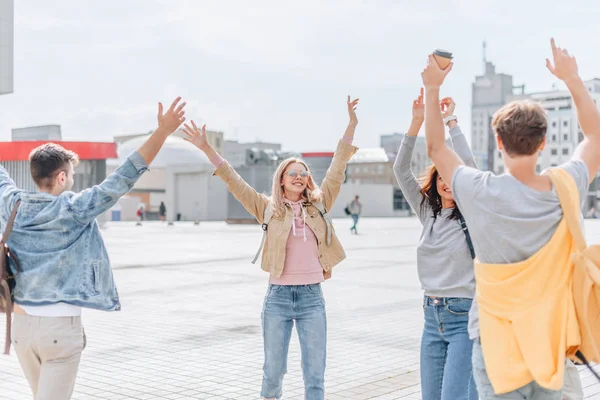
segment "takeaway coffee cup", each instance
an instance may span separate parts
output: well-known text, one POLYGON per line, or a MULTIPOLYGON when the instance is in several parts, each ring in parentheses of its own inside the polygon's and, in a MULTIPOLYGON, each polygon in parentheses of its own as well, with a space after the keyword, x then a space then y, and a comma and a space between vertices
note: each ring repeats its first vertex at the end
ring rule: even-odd
POLYGON ((449 66, 451 62, 453 57, 452 53, 445 50, 437 49, 433 52, 433 54, 435 59, 438 64, 439 67, 444 70, 449 66))

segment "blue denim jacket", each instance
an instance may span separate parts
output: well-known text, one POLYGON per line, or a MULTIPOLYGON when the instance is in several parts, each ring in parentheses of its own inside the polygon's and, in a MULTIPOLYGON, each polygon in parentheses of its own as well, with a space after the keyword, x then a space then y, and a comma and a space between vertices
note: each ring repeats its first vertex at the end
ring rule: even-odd
MULTIPOLYGON (((18 258, 22 271, 16 275, 14 293, 15 303, 28 306, 45 305, 63 302, 77 306, 109 311, 120 310, 121 306, 113 277, 109 259, 99 228, 96 217, 110 209, 120 198, 131 190, 135 183, 148 168, 144 159, 135 151, 125 162, 99 185, 78 193, 67 191, 58 196, 37 192, 27 192, 17 188, 5 169, 0 166, 0 210, 3 230, 15 202, 22 200, 8 244, 12 253, 18 258)), ((15 273, 15 264, 10 267, 15 273)))

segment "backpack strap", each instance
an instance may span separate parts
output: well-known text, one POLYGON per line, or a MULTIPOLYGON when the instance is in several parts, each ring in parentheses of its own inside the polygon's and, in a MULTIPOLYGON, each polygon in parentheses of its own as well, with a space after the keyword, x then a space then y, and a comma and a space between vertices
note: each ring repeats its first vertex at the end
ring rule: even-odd
POLYGON ((326 244, 328 247, 331 243, 333 227, 332 220, 331 216, 329 214, 325 208, 322 202, 313 202, 312 205, 315 206, 323 218, 325 222, 326 226, 326 244))
POLYGON ((474 248, 466 223, 462 214, 459 214, 460 224, 461 228, 465 234, 467 243, 469 248, 472 259, 475 259, 476 255, 474 249, 474 248))
POLYGON ((552 168, 545 172, 551 180, 560 202, 564 218, 567 220, 568 227, 579 250, 583 252, 587 247, 586 241, 582 231, 580 222, 581 214, 579 192, 574 179, 566 170, 559 168, 552 168))
MULTIPOLYGON (((11 331, 12 311, 13 307, 10 288, 6 279, 6 276, 2 276, 0 279, 1 294, 6 303, 6 329, 4 354, 10 354, 11 338, 11 331)), ((7 257, 9 253, 8 247, 6 247, 6 243, 12 231, 17 212, 20 205, 20 199, 14 206, 8 219, 7 224, 1 239, 0 240, 0 246, 3 246, 0 250, 0 257, 2 257, 2 262, 8 274, 9 267, 7 257)), ((17 264, 18 271, 20 269, 18 262, 17 264)))
POLYGON ((264 244, 266 240, 267 231, 269 222, 273 215, 274 210, 273 209, 273 205, 270 201, 266 206, 264 213, 263 222, 261 226, 263 233, 260 246, 253 260, 252 259, 252 264, 255 264, 262 251, 264 247, 264 244))

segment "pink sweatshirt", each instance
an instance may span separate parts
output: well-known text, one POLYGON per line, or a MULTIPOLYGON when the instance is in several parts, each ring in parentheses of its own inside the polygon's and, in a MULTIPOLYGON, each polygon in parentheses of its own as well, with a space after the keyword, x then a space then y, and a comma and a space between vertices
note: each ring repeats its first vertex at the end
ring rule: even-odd
MULTIPOLYGON (((282 275, 278 278, 270 277, 270 283, 280 285, 305 285, 319 283, 324 281, 323 270, 319 260, 318 246, 316 237, 308 225, 305 224, 306 211, 302 206, 302 202, 292 202, 284 198, 284 202, 292 206, 294 214, 294 219, 291 232, 290 232, 286 246, 286 256, 282 275)), ((210 160, 214 167, 218 168, 224 161, 220 155, 216 154, 210 160)), ((348 144, 352 144, 352 139, 345 136, 341 140, 348 144)))

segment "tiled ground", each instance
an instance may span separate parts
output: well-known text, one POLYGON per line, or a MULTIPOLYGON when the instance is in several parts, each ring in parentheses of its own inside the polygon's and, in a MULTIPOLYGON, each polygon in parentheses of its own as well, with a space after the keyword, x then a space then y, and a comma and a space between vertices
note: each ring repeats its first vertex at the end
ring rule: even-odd
MULTIPOLYGON (((113 314, 84 310, 84 322, 89 345, 84 354, 73 399, 258 399, 262 372, 262 346, 260 316, 268 275, 250 263, 260 239, 259 226, 230 226, 223 223, 181 224, 171 227, 157 223, 147 223, 141 227, 121 223, 109 224, 104 234, 113 263, 124 310, 113 314)), ((420 399, 419 374, 419 348, 422 323, 421 296, 415 265, 420 228, 416 219, 364 219, 359 222, 359 236, 349 235, 349 220, 336 220, 336 228, 347 251, 348 259, 334 269, 334 278, 324 284, 328 316, 327 399, 420 399)), ((0 356, 0 399, 32 399, 15 357, 0 356)), ((290 347, 288 370, 284 383, 284 399, 303 399, 303 390, 298 341, 294 333, 290 347)), ((600 387, 586 371, 582 371, 587 399, 600 399, 600 387)), ((589 239, 600 243, 600 220, 587 223, 589 239)))

